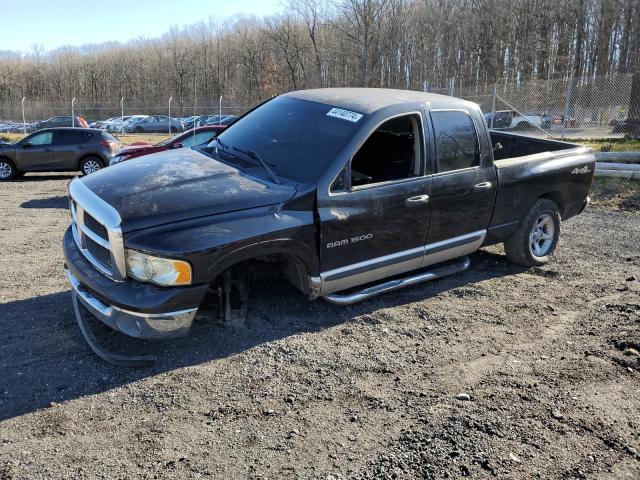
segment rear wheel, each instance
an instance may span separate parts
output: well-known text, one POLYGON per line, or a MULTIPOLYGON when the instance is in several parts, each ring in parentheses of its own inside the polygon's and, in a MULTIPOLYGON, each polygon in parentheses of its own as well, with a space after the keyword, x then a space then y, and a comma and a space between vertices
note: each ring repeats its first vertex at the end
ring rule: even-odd
POLYGON ((555 203, 547 199, 538 199, 531 207, 525 215, 520 224, 518 231, 504 243, 505 252, 508 259, 513 263, 527 267, 540 266, 548 263, 552 254, 556 248, 560 233, 561 221, 559 210, 555 203))
POLYGON ((143 128, 139 126, 135 127, 135 132, 137 133, 141 133, 143 132, 143 128))
POLYGON ((99 158, 95 157, 88 157, 83 159, 80 165, 80 170, 83 175, 88 175, 97 171, 103 168, 104 166, 102 162, 99 158))
POLYGON ((170 132, 173 133, 177 133, 178 130, 177 127, 172 127, 174 126, 170 127, 170 132))
POLYGON ((0 181, 6 181, 14 179, 17 175, 17 171, 14 165, 10 160, 2 158, 0 161, 0 181))

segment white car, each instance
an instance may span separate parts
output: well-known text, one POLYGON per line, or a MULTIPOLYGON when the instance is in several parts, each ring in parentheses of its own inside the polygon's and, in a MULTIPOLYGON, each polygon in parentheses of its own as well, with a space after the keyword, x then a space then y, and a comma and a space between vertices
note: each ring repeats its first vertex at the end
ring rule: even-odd
POLYGON ((485 118, 489 126, 495 129, 516 129, 520 130, 529 128, 532 126, 542 127, 543 123, 543 115, 533 113, 521 114, 514 110, 501 110, 494 113, 486 113, 485 118), (493 116, 493 124, 491 122, 493 116))

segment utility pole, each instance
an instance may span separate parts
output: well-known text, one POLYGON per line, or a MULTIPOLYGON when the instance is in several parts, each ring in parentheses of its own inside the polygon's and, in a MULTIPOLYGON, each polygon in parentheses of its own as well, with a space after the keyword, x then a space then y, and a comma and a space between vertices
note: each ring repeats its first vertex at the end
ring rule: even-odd
POLYGON ((633 76, 632 79, 631 93, 628 112, 626 133, 636 139, 640 139, 640 67, 633 76))
POLYGON ((172 95, 169 99, 168 104, 168 118, 169 116, 168 128, 169 136, 171 133, 171 103, 173 98, 172 95))
POLYGON ((121 133, 123 133, 124 129, 124 97, 121 97, 120 105, 121 109, 121 133))
POLYGON ((25 136, 26 134, 26 128, 25 111, 24 104, 26 97, 23 97, 21 101, 22 112, 23 124, 23 132, 25 136))

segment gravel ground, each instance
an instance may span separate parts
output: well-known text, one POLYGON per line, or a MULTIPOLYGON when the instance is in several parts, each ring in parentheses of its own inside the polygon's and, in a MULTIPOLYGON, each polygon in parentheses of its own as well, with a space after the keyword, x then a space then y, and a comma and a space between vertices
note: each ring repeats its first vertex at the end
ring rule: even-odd
POLYGON ((508 263, 496 246, 473 254, 471 270, 442 280, 393 293, 347 308, 307 301, 288 286, 273 282, 253 292, 246 329, 228 328, 211 321, 199 321, 190 337, 148 346, 161 352, 161 360, 151 369, 121 369, 102 362, 85 345, 74 319, 62 267, 61 238, 69 219, 64 192, 70 176, 26 176, 24 180, 0 185, 3 220, 0 230, 0 478, 400 478, 640 478, 640 212, 594 207, 563 225, 562 239, 553 262, 544 268, 525 270, 508 263))

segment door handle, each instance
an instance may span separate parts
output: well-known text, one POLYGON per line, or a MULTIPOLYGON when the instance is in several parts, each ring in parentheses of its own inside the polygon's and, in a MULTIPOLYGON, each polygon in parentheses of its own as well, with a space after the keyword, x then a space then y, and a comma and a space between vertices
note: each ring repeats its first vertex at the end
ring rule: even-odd
POLYGON ((408 207, 414 207, 424 205, 428 203, 430 199, 429 195, 421 195, 419 196, 411 197, 405 200, 405 206, 408 207))
POLYGON ((487 181, 488 182, 483 182, 475 185, 474 187, 474 191, 479 191, 488 190, 492 188, 493 187, 492 183, 487 181))
POLYGON ((48 148, 47 148, 42 151, 46 152, 50 152, 52 150, 48 148))

